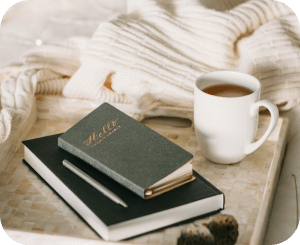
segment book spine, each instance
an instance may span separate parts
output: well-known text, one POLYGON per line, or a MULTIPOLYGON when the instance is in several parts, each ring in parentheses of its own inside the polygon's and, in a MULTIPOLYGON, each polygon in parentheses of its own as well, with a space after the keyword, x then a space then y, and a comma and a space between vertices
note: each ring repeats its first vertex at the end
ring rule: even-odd
POLYGON ((120 184, 129 189, 144 199, 145 199, 144 191, 146 191, 144 189, 136 185, 127 179, 115 172, 110 169, 106 166, 102 164, 98 161, 87 154, 81 150, 75 147, 64 140, 60 138, 58 138, 58 146, 64 150, 77 157, 89 164, 96 169, 100 171, 108 176, 113 179, 120 184))

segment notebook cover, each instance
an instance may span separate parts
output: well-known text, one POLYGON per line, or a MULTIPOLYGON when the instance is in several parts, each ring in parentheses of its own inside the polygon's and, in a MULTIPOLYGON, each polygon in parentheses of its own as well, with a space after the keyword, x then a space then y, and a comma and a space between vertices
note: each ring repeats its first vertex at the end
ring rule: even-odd
POLYGON ((134 192, 144 198, 144 193, 147 188, 168 175, 193 158, 193 155, 171 141, 107 103, 104 103, 97 108, 63 134, 58 139, 58 145, 65 150, 80 158, 134 192))
MULTIPOLYGON (((203 199, 223 193, 194 171, 195 180, 156 197, 146 200, 140 197, 101 172, 96 170, 85 162, 65 151, 57 146, 57 140, 60 134, 36 139, 24 141, 23 144, 55 175, 93 212, 108 226, 116 224, 165 210, 177 207, 203 199), (62 165, 62 161, 66 159, 81 169, 97 181, 121 198, 128 206, 127 208, 115 203, 68 169, 62 165)), ((214 211, 220 211, 224 206, 219 209, 214 211)), ((40 174, 43 179, 43 174, 40 174)))

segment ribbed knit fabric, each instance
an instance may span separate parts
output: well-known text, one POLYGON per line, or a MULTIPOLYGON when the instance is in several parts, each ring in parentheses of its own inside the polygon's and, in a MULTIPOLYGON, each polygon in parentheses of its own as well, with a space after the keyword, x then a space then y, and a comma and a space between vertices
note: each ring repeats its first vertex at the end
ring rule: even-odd
MULTIPOLYGON (((68 97, 122 103, 133 103, 137 108, 149 110, 160 105, 166 105, 193 108, 193 85, 197 77, 205 73, 216 70, 236 70, 255 75, 262 83, 262 98, 273 100, 283 110, 289 109, 300 102, 300 64, 299 53, 300 35, 298 19, 290 8, 279 2, 258 0, 248 1, 233 8, 231 8, 244 0, 225 0, 214 6, 208 0, 203 6, 196 0, 141 0, 139 1, 129 1, 129 13, 120 15, 100 25, 91 40, 84 38, 71 38, 61 45, 42 45, 27 52, 22 59, 0 70, 0 95, 1 101, 0 112, 0 144, 6 141, 16 127, 26 120, 32 108, 32 103, 35 93, 52 94, 63 94, 68 97), (112 85, 112 91, 105 85, 109 80, 112 85)), ((139 120, 143 119, 138 115, 131 115, 139 120)))
POLYGON ((125 12, 126 6, 126 1, 112 0, 108 1, 102 0, 78 0, 74 1, 46 0, 42 3, 38 0, 31 0, 15 5, 6 13, 1 24, 0 39, 1 45, 0 50, 1 54, 0 63, 6 67, 0 67, 0 170, 5 168, 8 161, 23 139, 15 133, 21 132, 26 127, 31 112, 35 93, 44 94, 61 94, 66 83, 80 66, 79 56, 83 48, 98 25, 116 14, 125 12), (11 64, 11 61, 22 55, 17 61, 11 64))
MULTIPOLYGON (((138 2, 138 9, 131 5, 132 12, 126 15, 122 15, 100 25, 91 40, 87 45, 81 57, 82 66, 70 80, 63 91, 64 96, 88 99, 107 100, 113 102, 125 102, 129 100, 141 109, 151 109, 160 104, 193 108, 193 86, 196 78, 204 73, 216 70, 235 70, 249 73, 257 77, 262 82, 262 98, 270 99, 279 105, 281 109, 288 109, 299 103, 300 83, 300 71, 299 46, 300 36, 298 19, 289 7, 280 2, 256 0, 246 2, 227 11, 222 12, 206 8, 196 0, 174 0, 162 6, 162 1, 144 0, 138 2), (112 74, 111 79, 113 92, 106 89, 104 85, 108 74, 112 74)), ((226 3, 233 3, 226 0, 221 8, 226 9, 226 3)))
POLYGON ((31 50, 24 55, 21 60, 1 69, 0 72, 0 78, 4 79, 0 81, 1 88, 0 93, 1 102, 0 125, 0 144, 6 141, 13 131, 13 128, 17 127, 23 123, 28 117, 32 108, 33 101, 35 93, 44 94, 62 94, 63 88, 69 79, 76 71, 80 65, 79 58, 81 50, 88 39, 81 39, 75 42, 70 40, 62 45, 46 45, 37 47, 31 50))

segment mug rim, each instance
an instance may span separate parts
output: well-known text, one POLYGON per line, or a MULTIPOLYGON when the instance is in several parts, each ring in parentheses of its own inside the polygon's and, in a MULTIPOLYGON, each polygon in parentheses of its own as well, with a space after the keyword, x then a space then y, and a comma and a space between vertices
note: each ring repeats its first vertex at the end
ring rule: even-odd
POLYGON ((239 99, 248 97, 259 92, 261 88, 261 84, 259 80, 255 77, 249 74, 241 72, 233 71, 211 71, 213 72, 209 72, 202 75, 197 78, 194 84, 194 89, 208 96, 210 96, 217 99, 227 99, 225 100, 232 99, 239 99), (238 86, 243 86, 253 91, 253 92, 247 95, 233 97, 229 97, 215 96, 202 91, 204 89, 212 85, 223 84, 221 83, 240 85, 238 86), (246 86, 244 83, 234 82, 228 78, 227 82, 225 79, 221 79, 212 84, 211 82, 202 88, 200 88, 198 84, 200 80, 204 79, 210 76, 215 76, 214 79, 217 79, 217 76, 223 75, 227 75, 229 74, 237 79, 243 76, 247 81, 248 84, 246 86), (248 86, 250 83, 253 84, 255 83, 256 87, 254 90, 253 88, 248 86))

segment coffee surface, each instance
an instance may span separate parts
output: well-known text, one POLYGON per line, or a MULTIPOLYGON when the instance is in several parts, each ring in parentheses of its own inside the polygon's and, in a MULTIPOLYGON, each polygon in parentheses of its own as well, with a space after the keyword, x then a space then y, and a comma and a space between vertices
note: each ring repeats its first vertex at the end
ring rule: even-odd
POLYGON ((253 91, 245 87, 237 85, 231 84, 217 84, 219 85, 214 85, 204 88, 202 91, 208 94, 216 96, 225 97, 238 97, 248 95, 252 93, 253 93, 253 91))

